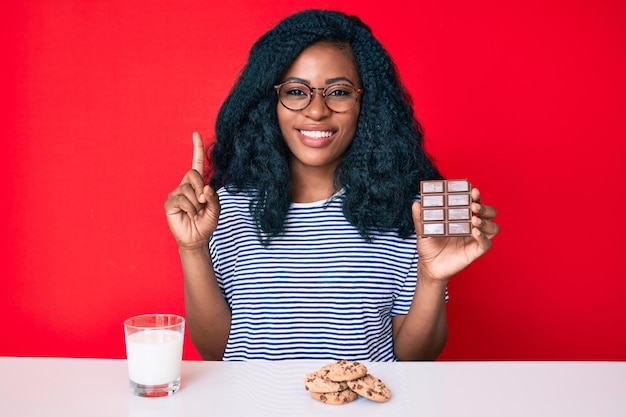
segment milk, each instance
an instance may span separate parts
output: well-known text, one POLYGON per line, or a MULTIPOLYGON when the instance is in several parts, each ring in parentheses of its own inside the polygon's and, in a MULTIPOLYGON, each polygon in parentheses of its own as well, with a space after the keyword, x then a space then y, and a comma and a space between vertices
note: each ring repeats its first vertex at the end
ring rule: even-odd
POLYGON ((167 384, 174 381, 180 377, 182 356, 183 338, 179 332, 171 330, 153 330, 139 331, 126 336, 126 347, 130 380, 138 384, 147 385, 154 385, 167 384))

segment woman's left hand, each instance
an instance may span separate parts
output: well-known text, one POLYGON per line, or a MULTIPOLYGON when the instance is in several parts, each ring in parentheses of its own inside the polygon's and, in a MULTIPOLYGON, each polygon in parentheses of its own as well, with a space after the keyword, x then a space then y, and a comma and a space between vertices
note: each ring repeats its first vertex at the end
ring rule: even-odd
POLYGON ((499 232, 499 226, 493 220, 496 215, 496 208, 481 203, 480 192, 474 187, 471 192, 472 199, 471 210, 474 215, 472 219, 472 237, 420 237, 421 223, 421 204, 417 202, 413 203, 412 214, 417 233, 417 247, 421 272, 427 274, 430 279, 440 282, 446 282, 454 275, 462 270, 489 250, 492 245, 491 239, 499 232))

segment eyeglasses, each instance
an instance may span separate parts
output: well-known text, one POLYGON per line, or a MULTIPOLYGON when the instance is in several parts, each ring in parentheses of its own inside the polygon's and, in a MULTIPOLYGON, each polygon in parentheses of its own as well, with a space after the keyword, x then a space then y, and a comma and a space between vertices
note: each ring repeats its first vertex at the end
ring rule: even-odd
POLYGON ((359 95, 363 93, 363 89, 358 89, 352 85, 343 83, 333 84, 323 88, 314 88, 300 82, 291 81, 287 81, 274 86, 281 104, 286 108, 290 110, 297 111, 305 109, 312 101, 315 90, 320 90, 325 104, 332 111, 338 113, 346 112, 353 108, 357 101, 359 95))

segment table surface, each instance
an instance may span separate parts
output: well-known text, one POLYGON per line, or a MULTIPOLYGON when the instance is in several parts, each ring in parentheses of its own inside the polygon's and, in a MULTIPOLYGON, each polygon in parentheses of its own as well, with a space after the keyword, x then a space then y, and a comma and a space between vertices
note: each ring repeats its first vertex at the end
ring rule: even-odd
POLYGON ((184 361, 181 390, 173 396, 162 398, 140 398, 129 393, 126 360, 109 359, 35 358, 0 357, 0 417, 62 416, 67 417, 129 416, 136 417, 221 416, 322 417, 345 416, 357 417, 428 416, 551 416, 626 417, 626 362, 404 362, 392 363, 366 362, 369 371, 384 381, 392 391, 392 399, 386 403, 376 403, 363 398, 344 405, 328 405, 313 400, 304 388, 302 382, 304 375, 326 364, 320 361, 236 362, 216 362, 184 361))

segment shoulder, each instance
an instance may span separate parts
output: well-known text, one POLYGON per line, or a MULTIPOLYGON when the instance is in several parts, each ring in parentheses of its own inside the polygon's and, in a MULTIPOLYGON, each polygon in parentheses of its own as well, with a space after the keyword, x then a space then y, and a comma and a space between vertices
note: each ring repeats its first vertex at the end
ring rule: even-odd
POLYGON ((233 188, 226 186, 218 188, 217 193, 220 198, 231 199, 236 198, 234 199, 241 198, 250 198, 250 193, 239 189, 233 188))
POLYGON ((230 207, 249 207, 249 205, 252 200, 251 193, 240 190, 223 187, 219 189, 218 188, 217 192, 222 210, 227 209, 230 207))
POLYGON ((226 230, 236 229, 244 225, 250 227, 255 224, 251 216, 250 207, 252 200, 250 194, 243 191, 226 188, 222 187, 217 191, 220 205, 220 212, 218 226, 214 235, 218 236, 226 230))

